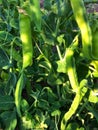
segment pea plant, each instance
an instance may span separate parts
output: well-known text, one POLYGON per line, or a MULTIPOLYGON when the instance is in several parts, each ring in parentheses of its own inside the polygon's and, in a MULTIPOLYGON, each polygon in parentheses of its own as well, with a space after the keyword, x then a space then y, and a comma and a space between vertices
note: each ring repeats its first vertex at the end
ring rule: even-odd
POLYGON ((0 129, 3 130, 98 130, 98 63, 98 18, 98 4, 97 0, 0 0, 0 129))

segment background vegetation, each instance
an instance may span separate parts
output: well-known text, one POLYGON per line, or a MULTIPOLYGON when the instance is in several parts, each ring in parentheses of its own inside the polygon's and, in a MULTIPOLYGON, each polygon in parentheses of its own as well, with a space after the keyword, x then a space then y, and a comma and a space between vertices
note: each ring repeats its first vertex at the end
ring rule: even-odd
MULTIPOLYGON (((82 53, 83 46, 80 29, 74 16, 71 4, 69 0, 44 0, 41 4, 41 8, 39 8, 39 0, 26 0, 19 0, 0 0, 0 128, 3 130, 29 130, 33 129, 40 130, 65 130, 98 130, 98 44, 98 38, 96 39, 93 38, 93 45, 92 49, 97 59, 87 57, 82 53), (28 31, 30 31, 28 36, 30 41, 24 46, 21 36, 22 31, 25 31, 25 28, 30 28, 26 30, 26 36, 28 35, 28 31), (23 60, 24 56, 28 52, 28 45, 30 50, 30 61, 32 58, 32 63, 27 61, 23 60), (20 16, 22 14, 27 17, 27 14, 30 18, 30 24, 27 23, 27 18, 21 19, 20 16), (21 30, 20 23, 22 19, 25 24, 21 30), (95 40, 97 44, 94 44, 94 40, 95 40), (32 40, 32 46, 30 43, 32 40), (29 5, 24 3, 29 3, 29 5), (24 49, 27 49, 25 52, 24 49)), ((86 15, 92 33, 92 37, 97 36, 98 30, 98 25, 97 21, 98 17, 98 5, 96 1, 84 0, 84 8, 86 7, 87 10, 86 15)))

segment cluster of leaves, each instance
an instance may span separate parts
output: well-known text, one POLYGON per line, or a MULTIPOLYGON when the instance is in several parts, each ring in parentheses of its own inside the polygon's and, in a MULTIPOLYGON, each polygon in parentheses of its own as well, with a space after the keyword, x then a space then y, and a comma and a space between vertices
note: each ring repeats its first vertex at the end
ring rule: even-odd
POLYGON ((73 117, 68 122, 67 130, 88 130, 98 128, 98 99, 97 95, 98 79, 98 65, 97 61, 90 61, 82 56, 81 51, 81 41, 80 32, 74 18, 71 7, 70 3, 66 0, 45 0, 41 9, 42 15, 42 32, 40 33, 37 31, 35 23, 32 23, 32 39, 34 50, 33 64, 25 70, 24 79, 24 86, 22 90, 22 95, 21 106, 22 118, 18 117, 15 104, 14 98, 14 94, 17 81, 21 70, 22 58, 22 46, 19 34, 19 15, 18 11, 19 1, 17 0, 0 0, 0 129, 10 130, 19 129, 21 130, 34 129, 38 130, 39 129, 59 130, 61 121, 63 116, 69 109, 73 101, 75 94, 72 89, 70 83, 68 76, 66 72, 66 64, 63 58, 66 52, 66 48, 68 48, 73 42, 76 35, 79 35, 78 47, 75 51, 74 55, 77 73, 79 82, 83 79, 88 79, 88 90, 86 94, 73 117))

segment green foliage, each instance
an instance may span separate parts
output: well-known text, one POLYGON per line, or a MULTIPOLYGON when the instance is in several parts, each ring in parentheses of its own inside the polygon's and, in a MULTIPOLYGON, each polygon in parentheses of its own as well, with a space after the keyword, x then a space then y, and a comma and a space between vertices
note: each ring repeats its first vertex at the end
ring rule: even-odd
MULTIPOLYGON (((0 129, 9 130, 31 130, 29 129, 44 130, 48 129, 51 130, 91 130, 98 129, 98 59, 97 61, 98 51, 97 44, 94 44, 92 52, 89 47, 85 49, 84 44, 82 40, 85 40, 85 36, 81 32, 82 28, 80 22, 78 28, 77 19, 77 15, 78 11, 74 12, 76 8, 73 8, 71 2, 73 1, 65 0, 45 0, 41 8, 39 1, 33 0, 19 0, 0 0, 0 129), (25 16, 23 21, 25 26, 23 28, 21 23, 21 29, 23 29, 26 27, 29 32, 25 31, 25 35, 28 36, 28 40, 33 46, 33 51, 30 47, 29 42, 26 42, 25 48, 29 53, 28 48, 29 47, 31 53, 33 53, 33 57, 30 57, 31 64, 25 61, 24 57, 24 53, 23 42, 21 38, 20 26, 19 27, 20 19, 20 13, 25 16), (90 51, 95 56, 96 60, 93 58, 89 58, 82 53, 89 53, 84 50, 90 51), (25 18, 26 16, 29 20, 29 29, 27 25, 25 18), (24 68, 23 65, 26 62, 26 66, 24 68)), ((92 40, 96 43, 98 42, 97 33, 98 33, 97 22, 97 13, 91 14, 86 13, 86 9, 83 15, 86 15, 86 22, 84 18, 85 25, 92 31, 92 40), (96 36, 94 35, 96 32, 96 36)), ((88 0, 84 0, 85 4, 82 4, 81 9, 85 9, 84 5, 87 3, 91 2, 91 0, 88 2, 88 0)), ((88 33, 88 39, 91 34, 88 33)), ((75 3, 76 7, 78 5, 75 3)), ((81 4, 82 0, 80 0, 81 4)))
POLYGON ((1 94, 0 99, 0 109, 3 110, 8 110, 14 107, 14 101, 13 97, 9 96, 10 95, 2 96, 1 94))

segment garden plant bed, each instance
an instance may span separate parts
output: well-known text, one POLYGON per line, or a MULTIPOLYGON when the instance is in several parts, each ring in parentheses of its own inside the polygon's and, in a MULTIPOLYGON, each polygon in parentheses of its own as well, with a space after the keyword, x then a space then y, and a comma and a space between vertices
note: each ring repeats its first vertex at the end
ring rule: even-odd
POLYGON ((26 0, 0 0, 0 130, 98 130, 98 2, 94 0, 26 0))

